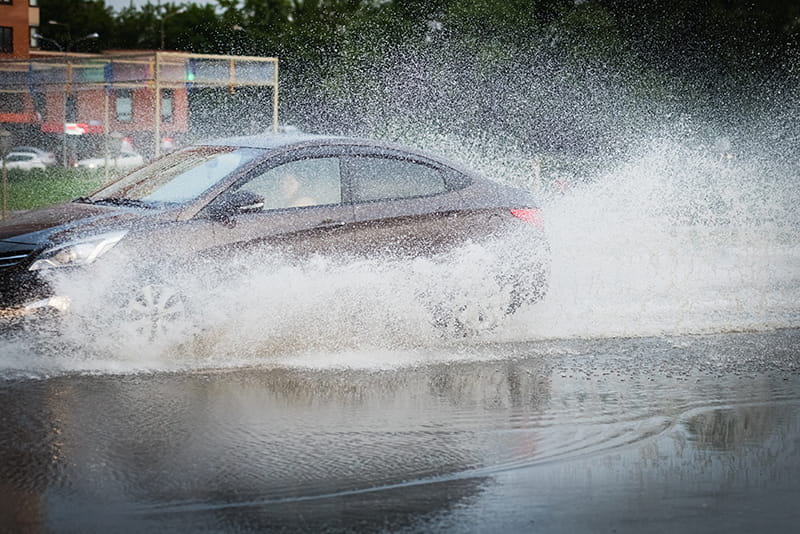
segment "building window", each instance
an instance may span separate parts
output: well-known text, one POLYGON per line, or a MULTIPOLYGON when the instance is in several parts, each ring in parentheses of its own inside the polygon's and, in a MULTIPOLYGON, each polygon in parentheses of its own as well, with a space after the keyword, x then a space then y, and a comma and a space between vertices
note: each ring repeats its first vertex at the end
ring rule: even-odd
POLYGON ((11 5, 13 2, 13 0, 0 0, 0 4, 4 4, 11 5))
POLYGON ((127 123, 132 121, 132 91, 129 89, 116 90, 115 100, 116 106, 116 120, 119 122, 123 122, 127 123))
POLYGON ((31 26, 29 30, 30 42, 30 48, 39 48, 39 41, 36 36, 39 32, 39 28, 35 26, 31 26))
POLYGON ((17 93, 8 93, 2 92, 0 95, 0 113, 22 113, 25 111, 24 102, 21 94, 17 93))
POLYGON ((34 110, 37 115, 39 120, 47 113, 47 96, 44 92, 40 91, 36 91, 31 94, 33 102, 34 110))
POLYGON ((29 0, 29 6, 32 7, 37 7, 38 5, 38 0, 29 0))
POLYGON ((67 95, 65 106, 65 122, 77 122, 77 99, 75 94, 71 93, 67 95))
MULTIPOLYGON (((8 27, 0 26, 0 53, 13 53, 13 27, 8 27)), ((0 0, 1 4, 3 0, 0 0)))
POLYGON ((173 122, 173 96, 174 94, 172 89, 163 89, 161 96, 161 116, 162 122, 170 123, 173 122))

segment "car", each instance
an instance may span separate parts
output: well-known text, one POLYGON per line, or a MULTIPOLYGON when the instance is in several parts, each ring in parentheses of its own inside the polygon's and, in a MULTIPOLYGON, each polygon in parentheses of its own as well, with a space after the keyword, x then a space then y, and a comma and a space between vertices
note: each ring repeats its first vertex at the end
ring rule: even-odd
MULTIPOLYGON (((549 247, 540 210, 529 191, 491 181, 443 158, 418 150, 376 140, 308 134, 274 134, 218 139, 182 148, 130 173, 89 195, 66 203, 21 213, 0 222, 0 317, 15 318, 68 313, 74 295, 59 293, 64 284, 54 284, 52 280, 94 272, 100 265, 116 261, 122 266, 112 284, 124 289, 112 299, 130 321, 145 321, 149 339, 168 326, 168 317, 180 310, 193 290, 181 289, 176 274, 186 267, 249 254, 283 254, 301 263, 314 255, 357 259, 451 261, 458 250, 485 243, 515 243, 496 256, 499 267, 491 272, 491 285, 502 298, 476 299, 443 298, 425 303, 433 325, 462 336, 496 327, 497 317, 511 317, 521 306, 539 301, 546 292, 549 275, 549 247)), ((479 269, 479 265, 458 260, 450 265, 479 269)))
POLYGON ((121 151, 118 157, 110 156, 107 158, 103 156, 78 160, 75 164, 76 167, 80 167, 92 169, 105 167, 107 163, 110 168, 116 167, 118 169, 130 169, 142 166, 145 162, 143 156, 135 152, 127 151, 121 151))
POLYGON ((11 152, 35 154, 45 166, 50 166, 56 165, 57 161, 54 153, 31 146, 16 146, 11 149, 11 152))
POLYGON ((6 167, 10 169, 20 169, 24 170, 39 169, 45 169, 46 165, 38 156, 32 153, 20 152, 11 152, 6 156, 5 161, 6 167))

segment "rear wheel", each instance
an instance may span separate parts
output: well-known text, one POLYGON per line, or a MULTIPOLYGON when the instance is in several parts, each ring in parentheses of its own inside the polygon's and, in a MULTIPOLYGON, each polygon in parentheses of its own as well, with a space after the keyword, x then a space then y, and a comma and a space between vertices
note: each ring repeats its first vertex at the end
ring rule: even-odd
POLYGON ((434 325, 453 337, 466 337, 484 334, 491 332, 499 327, 525 305, 532 305, 544 298, 548 288, 549 268, 545 262, 537 262, 524 269, 496 274, 479 287, 458 291, 450 294, 446 300, 439 303, 433 310, 434 325))
POLYGON ((506 311, 506 315, 512 315, 520 308, 525 305, 535 304, 544 298, 549 287, 549 265, 545 262, 537 262, 532 264, 522 272, 518 272, 508 276, 502 277, 502 284, 507 287, 510 293, 510 297, 506 311))
POLYGON ((501 325, 505 317, 502 306, 494 306, 485 302, 472 302, 457 306, 448 311, 438 315, 437 326, 441 327, 450 335, 456 337, 469 337, 491 332, 501 325))

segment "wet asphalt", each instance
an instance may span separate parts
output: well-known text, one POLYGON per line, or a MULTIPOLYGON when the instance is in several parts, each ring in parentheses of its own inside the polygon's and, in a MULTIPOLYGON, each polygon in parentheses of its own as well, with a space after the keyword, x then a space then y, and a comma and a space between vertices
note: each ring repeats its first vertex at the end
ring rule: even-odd
POLYGON ((789 532, 795 530, 800 511, 800 330, 664 337, 583 339, 504 343, 478 342, 418 349, 410 362, 385 351, 325 366, 303 356, 244 367, 112 372, 63 371, 28 375, 7 372, 0 385, 0 532, 657 532, 789 532), (359 365, 371 357, 386 359, 383 366, 359 365))

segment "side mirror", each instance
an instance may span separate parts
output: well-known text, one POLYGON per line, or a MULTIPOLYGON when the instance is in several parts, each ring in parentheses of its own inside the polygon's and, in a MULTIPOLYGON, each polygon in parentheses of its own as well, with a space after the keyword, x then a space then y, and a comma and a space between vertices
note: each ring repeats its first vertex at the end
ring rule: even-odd
POLYGON ((209 207, 209 213, 212 218, 225 222, 230 222, 232 218, 236 215, 244 213, 254 213, 261 212, 264 207, 264 199, 261 195, 245 190, 238 190, 233 192, 224 194, 214 201, 213 205, 209 207))

